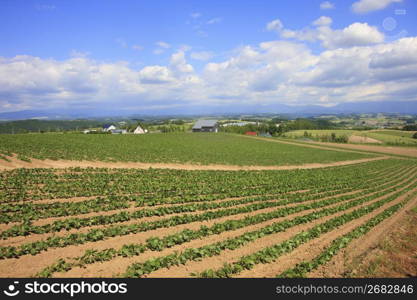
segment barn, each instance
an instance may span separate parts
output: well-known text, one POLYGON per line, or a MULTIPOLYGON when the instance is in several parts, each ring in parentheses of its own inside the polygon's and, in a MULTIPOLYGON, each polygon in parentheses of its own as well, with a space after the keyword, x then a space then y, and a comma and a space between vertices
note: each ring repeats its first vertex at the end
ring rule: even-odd
POLYGON ((216 120, 198 120, 194 125, 192 128, 192 131, 195 132, 218 132, 218 121, 216 120))
POLYGON ((102 129, 104 132, 108 132, 117 129, 115 128, 117 127, 112 124, 105 124, 102 129))

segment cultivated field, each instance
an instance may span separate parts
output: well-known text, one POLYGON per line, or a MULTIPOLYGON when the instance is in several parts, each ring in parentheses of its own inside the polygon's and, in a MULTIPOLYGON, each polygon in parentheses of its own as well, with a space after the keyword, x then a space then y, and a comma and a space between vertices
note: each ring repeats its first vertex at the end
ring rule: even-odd
POLYGON ((128 168, 16 168, 0 172, 0 277, 238 277, 315 276, 339 260, 342 252, 356 242, 378 240, 375 229, 382 233, 390 229, 389 223, 409 209, 417 205, 417 160, 410 158, 397 159, 393 157, 340 150, 325 149, 321 146, 290 144, 229 135, 184 135, 151 135, 135 140, 136 136, 126 137, 135 143, 132 148, 120 142, 125 137, 100 136, 104 150, 96 154, 86 146, 84 136, 58 135, 56 140, 48 143, 56 148, 42 148, 36 137, 47 140, 43 135, 2 136, 2 151, 6 159, 17 160, 6 155, 17 154, 26 157, 107 160, 111 152, 122 160, 143 161, 143 157, 157 160, 155 154, 149 152, 158 149, 140 144, 155 139, 155 144, 174 143, 175 139, 198 148, 197 141, 211 148, 202 153, 207 157, 186 159, 187 150, 172 145, 172 157, 164 156, 165 162, 217 163, 247 165, 287 165, 288 170, 233 170, 137 169, 134 165, 128 168), (76 153, 57 151, 71 146, 76 137, 82 139, 84 148, 74 147, 76 153), (241 153, 224 154, 235 150, 254 154, 246 159, 241 153), (315 168, 299 168, 302 163, 316 163, 315 168), (110 150, 117 137, 122 147, 110 150), (210 156, 211 151, 220 151, 226 157, 210 156), (134 156, 134 147, 140 147, 142 156, 134 156), (262 155, 281 156, 287 158, 264 157, 262 155), (329 158, 333 165, 328 167, 329 158))
POLYGON ((371 157, 362 153, 335 151, 302 147, 280 143, 270 143, 237 135, 226 134, 190 133, 179 133, 177 134, 121 135, 92 135, 70 134, 36 134, 14 135, 0 135, 0 157, 7 161, 6 155, 18 154, 18 158, 25 160, 29 158, 59 160, 77 160, 119 162, 169 163, 241 165, 296 165, 310 163, 325 163, 371 157))
POLYGON ((337 137, 347 137, 349 143, 364 144, 368 144, 402 146, 417 146, 417 139, 412 138, 414 131, 386 130, 369 130, 365 131, 351 130, 340 130, 297 130, 285 133, 285 137, 292 138, 300 138, 305 137, 305 131, 309 135, 306 137, 316 140, 323 140, 330 137, 332 133, 337 137))

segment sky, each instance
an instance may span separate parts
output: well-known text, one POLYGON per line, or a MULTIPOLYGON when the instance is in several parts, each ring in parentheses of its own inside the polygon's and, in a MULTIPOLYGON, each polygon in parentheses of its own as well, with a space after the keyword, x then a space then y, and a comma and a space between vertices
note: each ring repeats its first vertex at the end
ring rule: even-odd
POLYGON ((412 0, 248 0, 244 1, 138 0, 71 0, 64 1, 0 0, 0 113, 27 110, 79 110, 90 111, 116 109, 139 113, 150 111, 186 111, 197 107, 227 111, 230 107, 263 106, 274 104, 331 106, 346 102, 381 101, 417 101, 417 2, 412 0))

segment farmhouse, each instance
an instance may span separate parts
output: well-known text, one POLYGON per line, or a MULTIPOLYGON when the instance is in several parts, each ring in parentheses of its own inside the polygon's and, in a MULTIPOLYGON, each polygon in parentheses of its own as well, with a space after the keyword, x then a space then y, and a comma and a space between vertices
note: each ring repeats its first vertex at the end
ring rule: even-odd
POLYGON ((133 134, 144 134, 148 131, 145 129, 143 129, 139 124, 134 131, 133 134))
POLYGON ((112 124, 105 124, 102 129, 104 132, 108 132, 114 130, 116 130, 116 126, 115 126, 112 124))
POLYGON ((218 121, 216 120, 198 120, 192 128, 192 131, 195 132, 218 132, 218 121))

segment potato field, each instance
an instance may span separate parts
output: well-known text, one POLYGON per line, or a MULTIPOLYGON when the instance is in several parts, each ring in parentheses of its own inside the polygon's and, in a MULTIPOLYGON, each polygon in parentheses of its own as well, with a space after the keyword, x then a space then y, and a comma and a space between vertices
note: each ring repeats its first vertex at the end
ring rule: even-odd
MULTIPOLYGON (((417 164, 416 160, 385 157, 383 159, 348 165, 310 169, 247 171, 205 170, 78 168, 20 168, 0 171, 0 277, 273 277, 307 277, 337 260, 340 252, 368 236, 376 228, 417 201, 417 164)), ((28 148, 23 154, 50 155, 48 151, 28 148)), ((360 154, 334 151, 337 154, 367 156, 360 154)), ((315 149, 299 147, 301 152, 315 149)), ((8 148, 17 149, 17 142, 8 148)), ((274 143, 259 142, 267 146, 274 143)))

